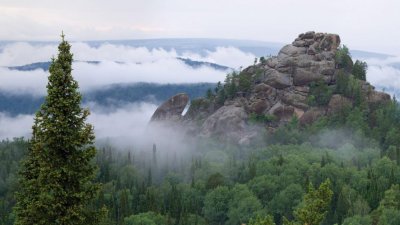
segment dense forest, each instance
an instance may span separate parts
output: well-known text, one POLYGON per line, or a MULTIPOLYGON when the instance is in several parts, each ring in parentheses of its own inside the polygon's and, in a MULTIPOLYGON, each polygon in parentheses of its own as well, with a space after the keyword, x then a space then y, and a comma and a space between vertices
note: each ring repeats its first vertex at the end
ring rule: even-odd
MULTIPOLYGON (((332 118, 324 118, 307 128, 300 128, 295 120, 273 134, 265 134, 265 139, 254 145, 245 148, 234 146, 221 145, 211 140, 204 140, 197 142, 195 149, 181 153, 176 152, 162 153, 163 146, 151 145, 144 149, 119 149, 107 144, 99 146, 95 162, 98 167, 96 180, 102 184, 101 192, 91 206, 98 208, 107 208, 107 216, 102 224, 234 224, 247 223, 253 218, 252 224, 257 224, 254 218, 268 218, 262 224, 283 223, 283 218, 290 220, 299 220, 294 211, 305 203, 305 195, 309 190, 309 184, 317 187, 326 180, 330 181, 330 189, 333 193, 322 224, 399 224, 400 218, 400 158, 398 132, 400 121, 398 102, 394 102, 377 110, 373 130, 358 110, 351 110, 346 114, 332 118)), ((0 188, 1 200, 1 224, 13 224, 12 208, 15 202, 13 193, 18 190, 17 177, 18 164, 26 151, 29 142, 22 139, 2 141, 0 146, 1 170, 0 188)))
MULTIPOLYGON (((316 187, 329 178, 331 182, 330 189, 334 192, 323 224, 400 224, 400 188, 400 155, 397 147, 391 144, 385 152, 378 142, 361 135, 363 131, 360 124, 357 130, 345 129, 335 129, 335 123, 331 121, 322 121, 305 130, 300 130, 294 122, 270 137, 276 143, 265 146, 255 146, 249 149, 243 149, 233 146, 221 146, 212 141, 200 142, 195 150, 180 154, 172 153, 167 156, 159 154, 164 146, 148 146, 148 149, 117 149, 107 145, 99 146, 96 161, 98 168, 96 180, 102 184, 102 188, 97 198, 93 203, 93 207, 101 208, 105 206, 108 210, 108 216, 102 224, 234 224, 247 223, 250 219, 270 214, 276 224, 281 224, 283 216, 290 220, 296 219, 293 210, 302 205, 310 183, 316 187), (338 140, 331 142, 324 140, 329 138, 338 140)), ((1 161, 1 178, 0 182, 1 204, 1 224, 13 224, 12 208, 15 202, 13 194, 18 188, 16 181, 18 163, 26 150, 28 143, 21 138, 11 141, 3 141, 0 146, 1 161)), ((379 124, 385 124, 376 130, 385 130, 393 121, 386 115, 379 124)), ((382 113, 392 110, 394 105, 382 109, 382 113)), ((345 119, 353 121, 354 115, 348 115, 345 119)))

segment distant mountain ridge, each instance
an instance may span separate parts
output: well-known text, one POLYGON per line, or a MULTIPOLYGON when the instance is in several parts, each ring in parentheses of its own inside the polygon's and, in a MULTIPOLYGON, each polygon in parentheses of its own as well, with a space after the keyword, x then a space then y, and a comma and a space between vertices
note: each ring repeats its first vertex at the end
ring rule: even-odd
MULTIPOLYGON (((166 84, 146 83, 140 82, 142 83, 120 84, 115 84, 107 86, 87 92, 83 93, 83 105, 93 102, 101 106, 112 108, 122 107, 129 103, 148 102, 158 104, 166 100, 170 96, 176 93, 183 92, 187 93, 192 98, 196 98, 204 96, 208 89, 214 89, 217 84, 211 83, 176 84, 166 84)), ((0 91, 0 113, 6 113, 13 116, 20 114, 32 114, 36 112, 44 101, 44 97, 36 97, 28 94, 14 95, 0 91)))
MULTIPOLYGON (((227 71, 232 70, 232 68, 214 63, 207 62, 201 61, 197 61, 186 58, 177 57, 176 59, 193 68, 193 69, 197 69, 201 67, 209 67, 216 70, 223 71, 227 71)), ((32 71, 37 69, 41 69, 48 72, 51 62, 49 61, 45 62, 37 62, 29 64, 17 66, 12 66, 6 67, 11 70, 24 71, 32 71)), ((99 64, 103 61, 74 61, 77 62, 81 62, 91 64, 99 64)), ((123 64, 127 62, 119 62, 119 61, 115 63, 123 64)), ((140 62, 139 62, 135 64, 140 64, 140 62)))

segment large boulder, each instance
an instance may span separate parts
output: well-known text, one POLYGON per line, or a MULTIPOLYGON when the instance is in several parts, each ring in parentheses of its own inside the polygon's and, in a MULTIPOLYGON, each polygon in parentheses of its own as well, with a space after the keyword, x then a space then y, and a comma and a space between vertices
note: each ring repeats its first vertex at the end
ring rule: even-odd
POLYGON ((190 102, 190 106, 183 118, 185 121, 190 120, 202 120, 208 117, 208 116, 214 112, 217 107, 215 103, 208 99, 202 98, 197 98, 199 99, 195 99, 190 102))
POLYGON ((166 101, 160 106, 157 109, 152 116, 150 122, 157 121, 176 121, 181 119, 182 117, 182 113, 187 105, 189 101, 189 96, 183 92, 172 97, 166 101))
POLYGON ((310 39, 314 39, 315 37, 315 32, 313 31, 309 31, 303 34, 300 34, 299 37, 300 39, 305 40, 310 39))
POLYGON ((278 63, 278 61, 277 57, 271 57, 267 59, 266 62, 267 66, 271 68, 275 68, 278 63))
POLYGON ((313 107, 307 111, 301 116, 299 121, 302 126, 311 124, 320 118, 320 117, 325 115, 325 109, 317 107, 313 107))
POLYGON ((256 99, 250 103, 249 107, 249 111, 252 113, 261 114, 266 110, 268 110, 271 106, 270 102, 268 100, 262 99, 256 99))
POLYGON ((295 68, 296 68, 297 56, 296 58, 292 57, 287 57, 278 61, 277 65, 275 67, 276 70, 282 73, 286 73, 291 74, 293 73, 295 68))
POLYGON ((389 94, 382 92, 371 90, 373 91, 370 91, 367 97, 367 100, 370 105, 378 105, 378 104, 390 101, 391 98, 389 94))
POLYGON ((248 117, 248 115, 243 107, 238 107, 234 105, 228 105, 220 108, 214 113, 205 120, 201 128, 201 135, 205 137, 217 137, 225 139, 231 139, 239 141, 243 135, 246 129, 246 125, 248 117))
POLYGON ((314 56, 309 55, 305 54, 303 55, 297 56, 295 59, 295 66, 297 67, 304 68, 308 68, 312 65, 311 64, 315 62, 314 60, 314 56))
POLYGON ((279 122, 285 122, 290 121, 290 120, 295 114, 295 109, 294 107, 285 105, 280 102, 278 102, 269 110, 269 114, 271 114, 275 116, 279 122))
POLYGON ((319 80, 324 80, 324 76, 322 74, 316 73, 311 72, 305 69, 299 68, 297 68, 295 72, 293 77, 293 81, 294 85, 299 86, 309 85, 310 83, 315 82, 319 80))
POLYGON ((320 42, 319 45, 319 49, 326 51, 329 51, 336 50, 340 44, 340 39, 339 35, 335 34, 328 34, 327 36, 326 34, 320 42))
POLYGON ((331 97, 331 98, 328 105, 328 114, 332 115, 333 114, 338 113, 344 110, 344 109, 352 107, 352 101, 349 99, 341 95, 337 94, 336 94, 331 97))
POLYGON ((340 39, 339 35, 335 34, 319 33, 315 33, 314 31, 310 31, 299 35, 296 39, 292 44, 293 46, 300 47, 309 47, 313 46, 316 49, 324 51, 329 51, 336 50, 340 44, 340 39))
POLYGON ((296 56, 307 53, 306 52, 306 48, 304 47, 297 47, 293 45, 287 45, 283 47, 278 54, 278 59, 281 59, 285 57, 292 56, 296 56))
POLYGON ((266 78, 264 82, 266 84, 278 89, 282 89, 288 87, 292 85, 292 83, 290 75, 281 73, 273 69, 271 69, 266 71, 266 78))
POLYGON ((305 110, 309 108, 309 107, 307 104, 307 99, 305 95, 300 94, 292 92, 287 92, 283 94, 282 98, 282 102, 283 102, 288 105, 294 106, 301 109, 305 110))
POLYGON ((254 86, 254 92, 257 97, 258 98, 267 99, 271 98, 275 98, 276 94, 276 89, 266 84, 262 83, 261 83, 254 86))
POLYGON ((319 73, 325 75, 333 75, 333 74, 335 70, 335 62, 333 61, 324 60, 322 61, 313 61, 310 63, 309 70, 310 71, 314 73, 319 73))

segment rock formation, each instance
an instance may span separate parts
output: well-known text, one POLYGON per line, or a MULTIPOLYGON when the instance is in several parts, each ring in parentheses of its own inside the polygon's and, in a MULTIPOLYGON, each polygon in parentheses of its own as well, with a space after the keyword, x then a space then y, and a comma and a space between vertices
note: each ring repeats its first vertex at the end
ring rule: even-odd
POLYGON ((211 135, 218 137, 219 136, 224 136, 228 139, 240 140, 245 132, 246 130, 246 122, 248 118, 248 114, 246 112, 243 107, 238 107, 234 105, 226 105, 228 106, 223 106, 205 120, 201 127, 201 134, 206 137, 211 137, 211 135), (225 132, 230 131, 232 132, 225 132))
POLYGON ((151 121, 179 121, 182 117, 182 113, 187 105, 188 105, 189 100, 189 96, 183 92, 172 97, 165 102, 160 106, 156 110, 151 118, 151 121))
MULTIPOLYGON (((312 87, 317 83, 326 86, 327 90, 335 90, 337 77, 341 74, 349 77, 353 64, 349 56, 349 62, 345 66, 336 61, 336 53, 340 44, 340 37, 335 34, 308 32, 298 36, 293 43, 285 46, 280 50, 277 56, 270 57, 255 65, 250 66, 240 72, 240 76, 248 78, 251 82, 250 88, 245 92, 238 91, 232 98, 225 100, 223 104, 215 99, 198 99, 193 101, 185 117, 180 116, 188 100, 187 96, 182 94, 175 96, 160 106, 154 114, 151 120, 180 120, 182 124, 188 126, 202 136, 235 139, 238 143, 249 142, 247 140, 254 135, 248 125, 249 115, 259 115, 275 119, 265 123, 266 129, 271 130, 286 123, 296 116, 303 125, 312 123, 322 116, 334 114, 346 107, 350 107, 354 104, 352 99, 337 93, 329 94, 325 104, 314 105, 309 102, 313 98, 312 87)), ((390 96, 385 93, 375 91, 373 86, 364 81, 356 80, 357 84, 360 88, 364 97, 369 105, 375 105, 390 100, 390 96)), ((241 81, 233 80, 237 84, 241 81)))

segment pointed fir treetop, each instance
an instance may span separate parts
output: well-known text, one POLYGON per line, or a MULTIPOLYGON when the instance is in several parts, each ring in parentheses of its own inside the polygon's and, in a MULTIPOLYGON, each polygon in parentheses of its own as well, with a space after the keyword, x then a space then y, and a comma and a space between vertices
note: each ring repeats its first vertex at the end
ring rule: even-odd
POLYGON ((43 104, 37 113, 33 127, 33 133, 28 154, 22 165, 20 183, 21 189, 17 195, 16 220, 16 225, 30 225, 59 224, 64 225, 97 224, 98 213, 91 210, 87 207, 90 201, 96 196, 98 185, 93 183, 95 167, 91 162, 97 152, 93 144, 94 138, 93 127, 85 122, 90 112, 81 107, 81 95, 78 90, 78 83, 73 79, 72 72, 73 55, 70 51, 71 45, 65 40, 65 36, 62 32, 62 40, 58 47, 58 53, 57 58, 53 58, 49 71, 47 90, 47 95, 43 104))
POLYGON ((81 108, 80 104, 81 104, 82 97, 78 90, 79 87, 77 81, 75 81, 72 75, 72 70, 73 54, 70 52, 71 46, 65 39, 65 35, 61 34, 62 40, 58 47, 58 53, 57 58, 53 58, 49 70, 50 74, 48 78, 47 93, 45 101, 37 115, 38 126, 43 128, 37 131, 46 131, 53 141, 54 144, 58 143, 60 149, 62 149, 61 145, 64 144, 64 148, 67 149, 74 146, 66 145, 71 135, 75 139, 82 140, 83 143, 75 142, 75 147, 82 147, 84 142, 92 143, 94 138, 91 125, 84 122, 89 114, 89 111, 81 108), (81 130, 86 130, 83 132, 77 132, 81 130), (83 139, 82 135, 86 135, 83 139))

